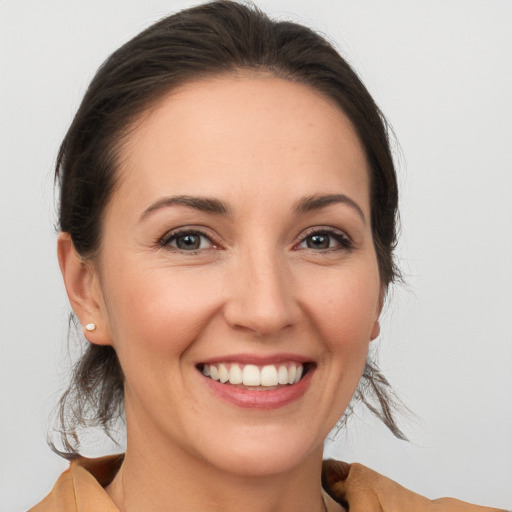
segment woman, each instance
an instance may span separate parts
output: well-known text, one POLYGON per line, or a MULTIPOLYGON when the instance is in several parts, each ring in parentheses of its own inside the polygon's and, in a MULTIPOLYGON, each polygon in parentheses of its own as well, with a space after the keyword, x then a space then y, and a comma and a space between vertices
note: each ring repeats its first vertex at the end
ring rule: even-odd
POLYGON ((232 2, 215 2, 168 17, 127 43, 103 65, 91 85, 59 152, 57 171, 61 188, 59 262, 75 317, 90 345, 77 370, 75 383, 63 400, 64 449, 73 466, 58 481, 52 494, 33 510, 319 510, 490 510, 450 500, 430 501, 361 466, 332 462, 322 465, 323 441, 347 408, 354 393, 367 402, 397 436, 402 436, 391 414, 386 381, 366 358, 370 342, 379 335, 379 318, 388 286, 397 275, 392 256, 396 235, 397 185, 385 127, 376 105, 345 61, 319 36, 297 24, 272 22, 260 13, 232 2), (74 428, 86 419, 92 405, 92 420, 108 431, 123 408, 126 415, 127 447, 125 455, 98 460, 79 459, 74 428), (71 398, 72 424, 65 414, 71 398))

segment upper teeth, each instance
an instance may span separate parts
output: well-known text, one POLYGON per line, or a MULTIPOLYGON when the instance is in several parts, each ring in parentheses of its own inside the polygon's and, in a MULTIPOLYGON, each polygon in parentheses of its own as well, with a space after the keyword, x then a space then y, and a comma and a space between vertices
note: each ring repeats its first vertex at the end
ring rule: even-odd
POLYGON ((246 386, 262 386, 266 387, 296 383, 301 379, 303 372, 303 365, 299 363, 291 363, 275 365, 267 365, 260 367, 252 364, 244 365, 233 363, 217 363, 203 365, 203 374, 223 383, 229 382, 231 384, 242 384, 246 386))

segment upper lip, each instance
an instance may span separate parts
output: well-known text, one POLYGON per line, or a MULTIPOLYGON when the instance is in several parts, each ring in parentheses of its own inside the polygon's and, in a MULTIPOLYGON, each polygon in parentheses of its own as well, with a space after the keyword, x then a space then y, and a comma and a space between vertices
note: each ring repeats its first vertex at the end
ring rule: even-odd
POLYGON ((283 353, 268 355, 260 355, 243 353, 241 354, 232 354, 209 358, 201 361, 197 364, 209 364, 228 363, 251 364, 261 366, 291 362, 295 362, 303 364, 314 362, 311 358, 299 354, 289 353, 283 353))

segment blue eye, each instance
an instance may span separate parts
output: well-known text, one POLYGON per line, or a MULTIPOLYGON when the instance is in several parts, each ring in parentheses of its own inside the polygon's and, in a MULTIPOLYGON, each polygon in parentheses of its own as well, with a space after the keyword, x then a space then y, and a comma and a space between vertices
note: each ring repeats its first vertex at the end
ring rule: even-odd
POLYGON ((214 245, 213 244, 209 237, 200 232, 194 231, 181 231, 170 234, 163 239, 161 243, 162 246, 169 246, 180 251, 192 252, 210 248, 214 245))
POLYGON ((319 230, 321 231, 316 231, 309 234, 301 241, 298 247, 302 249, 311 249, 320 251, 339 248, 340 249, 345 248, 347 249, 352 247, 352 242, 347 236, 340 232, 327 230, 319 230))

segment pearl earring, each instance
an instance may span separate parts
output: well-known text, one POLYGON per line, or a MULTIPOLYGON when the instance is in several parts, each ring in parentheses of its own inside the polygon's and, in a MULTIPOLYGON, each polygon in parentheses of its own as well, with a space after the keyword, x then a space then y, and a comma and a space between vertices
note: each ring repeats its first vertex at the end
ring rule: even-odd
POLYGON ((96 328, 96 324, 94 323, 89 323, 85 325, 85 329, 90 332, 94 331, 96 328))

